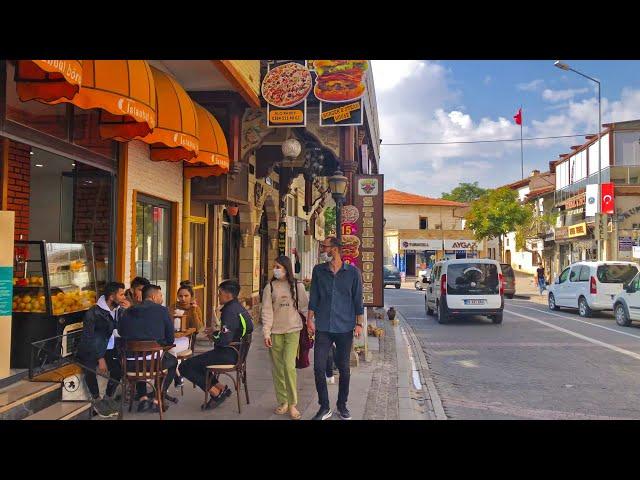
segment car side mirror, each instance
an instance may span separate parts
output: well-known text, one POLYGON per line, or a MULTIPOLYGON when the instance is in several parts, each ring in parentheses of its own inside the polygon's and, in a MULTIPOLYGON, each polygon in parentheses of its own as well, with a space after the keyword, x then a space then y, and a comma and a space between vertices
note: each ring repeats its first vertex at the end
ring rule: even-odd
POLYGON ((626 292, 631 294, 636 292, 636 289, 634 285, 632 284, 630 284, 626 286, 625 289, 626 292))

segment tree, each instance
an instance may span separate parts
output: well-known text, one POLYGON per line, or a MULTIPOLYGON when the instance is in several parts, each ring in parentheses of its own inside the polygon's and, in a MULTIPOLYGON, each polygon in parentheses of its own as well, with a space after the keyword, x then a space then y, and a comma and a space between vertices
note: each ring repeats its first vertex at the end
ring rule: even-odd
POLYGON ((487 238, 498 238, 500 251, 502 257, 502 236, 518 228, 531 222, 533 212, 531 208, 520 203, 517 192, 508 188, 504 187, 499 189, 491 190, 480 198, 471 203, 469 211, 466 216, 467 226, 473 230, 476 240, 487 238))
POLYGON ((471 183, 461 183, 450 192, 449 193, 443 192, 441 198, 447 200, 465 203, 470 203, 478 199, 490 190, 478 187, 478 181, 471 183))
POLYGON ((532 212, 530 220, 516 229, 516 248, 519 250, 523 250, 530 251, 527 247, 526 243, 527 239, 539 238, 555 226, 559 214, 556 212, 549 211, 541 215, 534 215, 533 206, 528 205, 532 212))
POLYGON ((325 220, 325 236, 336 235, 336 211, 335 207, 328 207, 324 210, 325 220))

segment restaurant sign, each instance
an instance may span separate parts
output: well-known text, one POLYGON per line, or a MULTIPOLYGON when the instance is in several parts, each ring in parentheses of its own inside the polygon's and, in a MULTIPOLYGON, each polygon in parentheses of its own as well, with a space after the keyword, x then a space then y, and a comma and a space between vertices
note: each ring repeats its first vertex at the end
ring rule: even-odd
POLYGON ((288 222, 284 221, 279 222, 278 235, 278 245, 279 255, 281 256, 286 254, 287 234, 287 223, 288 222))
POLYGON ((306 127, 307 98, 312 88, 312 77, 305 60, 276 60, 268 64, 268 70, 262 82, 261 93, 267 104, 267 127, 306 127))
POLYGON ((555 229, 555 239, 558 240, 569 238, 568 236, 569 232, 568 227, 559 227, 555 229))
POLYGON ((362 271, 363 287, 363 300, 365 306, 383 307, 384 303, 383 292, 383 228, 383 175, 356 175, 354 179, 356 187, 354 198, 354 205, 343 206, 342 213, 341 229, 342 235, 342 257, 344 261, 357 267, 362 271))
POLYGON ((584 222, 579 224, 570 226, 568 228, 568 233, 567 237, 570 238, 585 236, 587 233, 587 226, 586 222, 584 222))
POLYGON ((582 193, 565 201, 565 205, 566 209, 572 209, 580 207, 585 205, 586 203, 586 194, 582 193))

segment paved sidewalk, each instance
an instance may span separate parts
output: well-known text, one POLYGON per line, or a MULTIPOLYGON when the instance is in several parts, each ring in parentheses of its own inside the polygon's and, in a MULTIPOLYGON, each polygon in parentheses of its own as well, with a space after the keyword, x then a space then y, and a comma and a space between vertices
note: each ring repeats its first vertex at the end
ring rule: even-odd
POLYGON ((534 279, 534 275, 522 273, 514 270, 516 279, 516 292, 515 299, 527 299, 534 302, 546 305, 548 302, 548 291, 545 290, 541 296, 538 287, 534 279))

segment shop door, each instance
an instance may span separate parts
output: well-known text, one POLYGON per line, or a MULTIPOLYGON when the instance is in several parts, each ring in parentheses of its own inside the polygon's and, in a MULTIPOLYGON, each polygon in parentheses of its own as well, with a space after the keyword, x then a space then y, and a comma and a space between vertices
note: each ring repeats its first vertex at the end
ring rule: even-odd
POLYGON ((262 295, 264 288, 269 280, 270 274, 269 276, 270 269, 268 256, 269 250, 268 223, 266 211, 263 211, 261 218, 259 230, 260 244, 260 258, 259 262, 260 268, 260 295, 262 295))
POLYGON ((171 303, 176 299, 168 298, 169 293, 169 287, 172 283, 171 274, 171 247, 173 239, 171 237, 171 228, 172 208, 171 203, 145 195, 137 194, 136 205, 136 244, 134 248, 135 276, 141 276, 149 279, 151 283, 161 287, 164 297, 164 305, 171 303))
POLYGON ((239 212, 236 216, 230 216, 225 208, 223 215, 222 232, 223 278, 223 280, 228 279, 233 279, 238 280, 239 274, 239 268, 240 232, 239 212))
POLYGON ((207 299, 206 289, 205 286, 207 282, 206 270, 207 260, 207 217, 189 217, 190 238, 189 279, 193 285, 196 300, 202 311, 206 313, 207 299))
POLYGON ((414 253, 407 253, 406 256, 406 276, 411 277, 417 276, 416 275, 416 254, 414 253))

